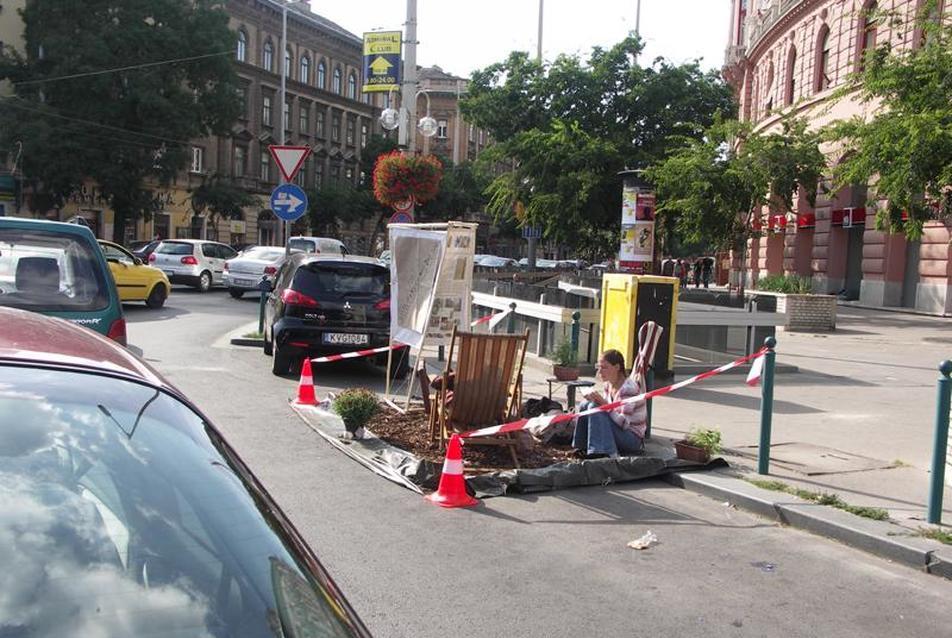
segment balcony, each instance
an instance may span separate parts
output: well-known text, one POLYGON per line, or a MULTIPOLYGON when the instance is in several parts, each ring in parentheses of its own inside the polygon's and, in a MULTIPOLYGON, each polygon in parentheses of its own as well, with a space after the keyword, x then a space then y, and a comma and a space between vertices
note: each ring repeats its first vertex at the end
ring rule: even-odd
POLYGON ((747 50, 752 51, 763 36, 770 31, 775 24, 791 10, 806 0, 770 0, 767 6, 759 8, 757 12, 748 16, 747 33, 748 31, 747 50))

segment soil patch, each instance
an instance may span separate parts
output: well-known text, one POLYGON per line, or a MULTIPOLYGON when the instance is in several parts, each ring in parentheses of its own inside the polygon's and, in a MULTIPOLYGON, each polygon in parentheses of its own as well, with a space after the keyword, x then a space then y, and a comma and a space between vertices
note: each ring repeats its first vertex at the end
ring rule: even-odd
MULTIPOLYGON (((367 428, 380 438, 390 444, 436 464, 442 464, 445 453, 440 447, 438 441, 431 441, 426 414, 420 408, 410 409, 405 415, 383 406, 367 425, 367 428)), ((575 460, 573 447, 567 445, 539 444, 527 434, 520 433, 520 446, 517 453, 522 468, 542 468, 556 463, 575 460)), ((513 469, 514 465, 507 448, 500 446, 470 444, 465 446, 464 456, 467 473, 508 469, 513 469)))

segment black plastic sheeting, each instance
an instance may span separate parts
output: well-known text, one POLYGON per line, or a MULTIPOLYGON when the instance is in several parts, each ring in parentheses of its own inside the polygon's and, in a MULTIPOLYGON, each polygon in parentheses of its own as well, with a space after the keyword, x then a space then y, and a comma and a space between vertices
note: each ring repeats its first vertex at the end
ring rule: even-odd
MULTIPOLYGON (((558 463, 542 468, 505 470, 465 477, 468 491, 475 496, 482 498, 505 495, 541 492, 582 486, 605 485, 646 479, 663 475, 670 472, 721 467, 728 465, 723 459, 714 459, 705 465, 675 458, 672 446, 663 440, 655 438, 647 443, 645 455, 594 459, 558 463)), ((370 433, 365 439, 348 441, 345 446, 335 445, 340 449, 366 466, 386 466, 390 471, 377 474, 400 484, 402 478, 424 489, 436 490, 443 465, 431 462, 388 444, 370 433)), ((344 431, 338 417, 322 410, 302 409, 294 408, 308 424, 324 437, 339 439, 344 431)))

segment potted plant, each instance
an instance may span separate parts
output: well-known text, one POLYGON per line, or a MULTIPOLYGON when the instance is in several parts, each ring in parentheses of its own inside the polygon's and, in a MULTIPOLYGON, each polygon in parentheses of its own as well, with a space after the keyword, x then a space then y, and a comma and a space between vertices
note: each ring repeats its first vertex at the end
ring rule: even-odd
POLYGON ((707 463, 712 455, 716 455, 722 450, 721 441, 721 434, 719 430, 713 429, 695 428, 689 434, 687 438, 674 443, 678 459, 693 461, 700 463, 707 463))
POLYGON ((553 362, 553 375, 560 381, 569 381, 577 379, 579 375, 579 369, 577 363, 577 353, 576 349, 572 347, 572 343, 567 337, 563 337, 554 350, 550 353, 550 357, 553 362))
POLYGON ((366 424, 377 412, 379 405, 376 394, 365 388, 351 388, 343 391, 337 396, 332 405, 334 411, 342 418, 346 431, 354 438, 363 438, 363 429, 366 424))

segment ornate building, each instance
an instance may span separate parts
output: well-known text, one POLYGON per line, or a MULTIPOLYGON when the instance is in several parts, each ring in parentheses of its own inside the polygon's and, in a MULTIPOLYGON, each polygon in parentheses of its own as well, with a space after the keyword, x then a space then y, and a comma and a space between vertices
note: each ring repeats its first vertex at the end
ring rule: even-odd
MULTIPOLYGON (((757 131, 766 132, 779 129, 781 116, 791 112, 808 119, 814 128, 855 115, 870 117, 876 105, 861 103, 849 95, 838 99, 835 93, 850 73, 859 69, 865 52, 887 39, 899 54, 922 44, 923 35, 913 25, 923 0, 734 0, 724 72, 739 98, 740 118, 753 122, 757 131), (886 10, 902 18, 898 22, 881 16, 886 10)), ((949 228, 937 221, 927 223, 921 241, 907 241, 903 235, 875 231, 873 220, 878 204, 874 189, 863 183, 833 193, 821 191, 813 208, 801 195, 794 216, 763 216, 763 236, 751 241, 749 271, 753 280, 768 274, 793 274, 812 278, 815 291, 842 295, 869 305, 907 307, 933 313, 952 314, 952 252, 949 228)), ((841 160, 843 150, 831 145, 823 149, 831 167, 841 160)), ((949 14, 941 2, 938 11, 949 14)))

